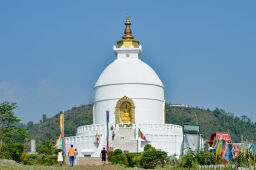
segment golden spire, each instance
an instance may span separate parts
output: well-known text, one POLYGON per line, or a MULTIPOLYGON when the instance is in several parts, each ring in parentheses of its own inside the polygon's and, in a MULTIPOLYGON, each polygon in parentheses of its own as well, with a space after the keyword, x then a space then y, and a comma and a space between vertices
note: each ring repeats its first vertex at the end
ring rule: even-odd
POLYGON ((126 27, 124 32, 124 36, 121 38, 123 39, 117 42, 119 48, 123 46, 126 48, 130 48, 132 45, 134 48, 138 48, 139 44, 139 41, 137 40, 133 40, 133 37, 132 32, 130 27, 131 23, 129 19, 129 16, 126 17, 126 21, 125 23, 126 27))
POLYGON ((126 39, 133 39, 132 32, 130 28, 131 23, 129 19, 129 16, 126 17, 126 22, 125 23, 126 27, 124 32, 124 36, 121 38, 126 39))

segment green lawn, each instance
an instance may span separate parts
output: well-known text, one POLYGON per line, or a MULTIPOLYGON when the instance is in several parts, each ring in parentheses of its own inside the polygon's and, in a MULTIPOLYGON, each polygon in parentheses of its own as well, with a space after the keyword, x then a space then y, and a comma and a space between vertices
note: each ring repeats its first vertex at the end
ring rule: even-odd
POLYGON ((103 167, 104 166, 96 165, 83 165, 71 167, 68 165, 64 165, 61 167, 56 165, 52 166, 32 165, 34 166, 18 164, 16 164, 5 162, 0 162, 0 170, 75 170, 86 170, 84 169, 91 170, 125 170, 132 170, 137 168, 126 168, 122 166, 114 165, 107 165, 103 167))
MULTIPOLYGON (((96 165, 82 165, 75 167, 71 167, 67 165, 65 165, 61 167, 56 165, 52 166, 33 165, 33 166, 28 165, 16 164, 4 162, 0 162, 0 170, 86 170, 126 170, 143 170, 143 168, 125 168, 124 166, 114 165, 107 165, 103 167, 104 166, 96 165)), ((182 168, 174 167, 168 166, 170 167, 165 167, 164 169, 159 166, 157 166, 156 169, 167 170, 185 170, 182 168)))

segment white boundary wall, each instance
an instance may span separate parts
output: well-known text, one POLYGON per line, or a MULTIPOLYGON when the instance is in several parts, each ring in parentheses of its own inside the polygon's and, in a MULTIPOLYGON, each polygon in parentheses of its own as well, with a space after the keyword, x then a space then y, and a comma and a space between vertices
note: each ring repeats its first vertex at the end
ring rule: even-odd
MULTIPOLYGON (((142 152, 145 145, 150 144, 157 149, 165 151, 170 155, 176 154, 178 156, 182 155, 181 154, 182 145, 183 141, 183 137, 182 126, 170 124, 146 124, 140 123, 142 124, 135 124, 131 127, 126 127, 136 129, 136 134, 138 142, 138 152, 142 152), (139 133, 138 135, 139 128, 147 139, 147 142, 139 138, 139 133)), ((99 151, 106 145, 106 129, 104 124, 98 124, 96 125, 89 125, 81 126, 77 128, 77 136, 67 137, 65 138, 67 152, 70 147, 72 143, 78 151, 78 157, 82 157, 86 155, 94 157, 100 157, 99 151), (97 147, 96 132, 98 133, 100 139, 100 143, 97 147)), ((114 127, 116 131, 119 128, 126 128, 124 127, 114 127)))

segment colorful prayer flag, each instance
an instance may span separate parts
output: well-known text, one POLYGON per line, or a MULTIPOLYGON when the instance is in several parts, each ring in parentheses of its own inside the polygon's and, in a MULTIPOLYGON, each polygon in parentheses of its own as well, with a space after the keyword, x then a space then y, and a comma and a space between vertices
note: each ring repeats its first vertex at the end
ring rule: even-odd
POLYGON ((214 148, 216 140, 216 136, 214 136, 214 139, 212 144, 212 148, 214 148))
POLYGON ((225 140, 220 140, 219 143, 218 148, 217 146, 216 154, 219 155, 221 154, 223 146, 223 141, 225 140))
POLYGON ((139 137, 144 140, 147 141, 146 137, 144 136, 140 129, 139 128, 138 135, 139 137))
POLYGON ((217 141, 214 147, 211 151, 212 153, 216 151, 218 147, 219 143, 219 141, 217 141))
POLYGON ((99 137, 97 132, 96 134, 97 146, 99 143, 99 137))
POLYGON ((56 145, 52 147, 56 148, 60 143, 61 140, 62 144, 62 148, 64 152, 65 157, 66 155, 66 149, 65 144, 64 129, 64 111, 60 113, 60 129, 61 133, 58 140, 57 141, 56 145))

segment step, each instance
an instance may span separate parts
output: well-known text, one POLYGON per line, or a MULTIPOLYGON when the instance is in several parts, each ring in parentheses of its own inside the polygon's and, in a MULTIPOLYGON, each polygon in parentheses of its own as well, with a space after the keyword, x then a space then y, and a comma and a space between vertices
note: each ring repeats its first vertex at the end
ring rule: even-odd
POLYGON ((111 131, 110 135, 111 135, 109 140, 110 142, 110 147, 114 148, 113 149, 113 150, 118 149, 125 150, 129 152, 137 152, 137 141, 135 136, 136 132, 135 129, 129 128, 119 128, 114 131, 115 133, 115 137, 113 141, 112 138, 113 131, 111 131))
MULTIPOLYGON (((78 162, 78 165, 102 165, 102 163, 101 158, 89 157, 80 157, 77 162, 78 162)), ((107 164, 107 161, 106 162, 107 164)))

